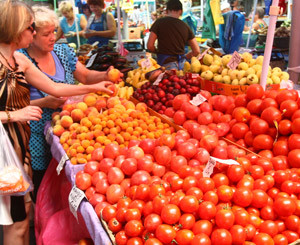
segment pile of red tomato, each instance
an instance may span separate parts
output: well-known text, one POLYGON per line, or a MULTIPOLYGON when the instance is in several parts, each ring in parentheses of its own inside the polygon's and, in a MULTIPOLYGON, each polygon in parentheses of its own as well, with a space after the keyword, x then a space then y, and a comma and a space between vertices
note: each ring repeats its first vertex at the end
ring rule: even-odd
MULTIPOLYGON (((114 143, 95 150, 92 161, 86 164, 83 171, 76 173, 76 186, 85 191, 86 197, 93 206, 98 216, 107 222, 109 228, 115 235, 116 244, 136 245, 141 244, 151 245, 162 244, 265 244, 288 244, 298 239, 300 234, 300 170, 299 123, 300 115, 298 95, 293 91, 262 91, 260 87, 251 85, 246 95, 238 96, 234 98, 223 96, 210 96, 203 92, 209 101, 200 104, 199 109, 192 108, 197 117, 189 112, 186 118, 185 108, 174 108, 173 118, 179 110, 184 119, 181 124, 186 129, 171 135, 164 135, 158 140, 146 139, 139 141, 131 141, 129 149, 121 148, 114 143), (203 171, 211 156, 224 159, 235 159, 240 165, 228 165, 217 162, 212 175, 204 178, 203 171), (245 150, 230 144, 220 136, 254 151, 260 155, 249 153, 245 150), (287 104, 286 100, 295 101, 287 104), (283 144, 285 149, 280 150, 283 144)), ((178 100, 186 99, 181 95, 173 102, 179 104, 178 100)))

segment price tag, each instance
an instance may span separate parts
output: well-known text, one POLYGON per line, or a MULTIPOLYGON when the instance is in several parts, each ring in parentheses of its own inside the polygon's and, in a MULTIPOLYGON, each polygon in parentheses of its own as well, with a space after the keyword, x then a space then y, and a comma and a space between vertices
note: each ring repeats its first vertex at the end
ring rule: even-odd
POLYGON ((141 62, 142 69, 143 68, 148 68, 152 66, 152 64, 149 58, 146 59, 141 62))
POLYGON ((86 197, 83 191, 76 187, 76 185, 74 185, 70 193, 68 198, 69 204, 69 206, 70 210, 75 217, 78 222, 77 211, 79 206, 82 200, 86 197))
POLYGON ((95 59, 97 55, 97 53, 95 53, 95 54, 91 56, 89 60, 87 66, 86 64, 86 68, 87 68, 91 67, 94 62, 95 59))
POLYGON ((192 79, 196 79, 201 76, 200 75, 200 74, 192 73, 191 76, 192 79))
POLYGON ((90 57, 92 54, 92 50, 90 51, 89 52, 86 56, 90 57))
POLYGON ((213 172, 213 170, 216 165, 216 160, 214 160, 211 156, 203 171, 203 177, 210 177, 213 172))
POLYGON ((213 157, 209 157, 212 159, 223 164, 230 165, 240 165, 237 161, 230 159, 225 159, 227 160, 221 159, 220 159, 213 157))
POLYGON ((159 84, 161 81, 165 73, 164 72, 160 74, 157 78, 153 84, 154 85, 159 85, 159 84))
POLYGON ((207 49, 202 53, 198 56, 198 60, 201 60, 205 55, 206 54, 207 54, 210 49, 209 47, 208 49, 207 49))
POLYGON ((51 127, 49 127, 46 134, 45 138, 48 143, 51 144, 50 139, 53 134, 53 128, 51 127))
POLYGON ((239 63, 240 63, 241 59, 241 57, 238 52, 235 51, 232 56, 231 60, 228 62, 227 67, 233 70, 235 70, 239 63))
POLYGON ((198 106, 207 100, 206 99, 206 98, 200 94, 196 94, 198 95, 194 96, 192 100, 190 100, 190 103, 193 105, 198 106))
POLYGON ((69 160, 69 158, 66 153, 65 155, 63 155, 56 169, 58 175, 60 175, 60 173, 64 166, 67 160, 69 160))

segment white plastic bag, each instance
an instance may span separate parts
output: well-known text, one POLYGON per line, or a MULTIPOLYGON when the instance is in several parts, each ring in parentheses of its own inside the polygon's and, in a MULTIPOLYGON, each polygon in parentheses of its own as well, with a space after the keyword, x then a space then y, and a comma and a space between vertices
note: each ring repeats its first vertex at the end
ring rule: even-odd
POLYGON ((0 195, 20 196, 24 195, 28 192, 33 190, 33 186, 32 182, 30 178, 25 171, 23 165, 20 161, 10 141, 1 121, 0 122, 0 195))

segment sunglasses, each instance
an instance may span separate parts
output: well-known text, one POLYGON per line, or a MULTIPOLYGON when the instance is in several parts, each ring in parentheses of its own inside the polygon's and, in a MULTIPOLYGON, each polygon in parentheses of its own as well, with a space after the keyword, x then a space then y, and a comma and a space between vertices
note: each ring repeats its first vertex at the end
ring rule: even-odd
POLYGON ((36 25, 35 27, 35 22, 33 22, 27 29, 31 31, 33 33, 35 31, 36 25))

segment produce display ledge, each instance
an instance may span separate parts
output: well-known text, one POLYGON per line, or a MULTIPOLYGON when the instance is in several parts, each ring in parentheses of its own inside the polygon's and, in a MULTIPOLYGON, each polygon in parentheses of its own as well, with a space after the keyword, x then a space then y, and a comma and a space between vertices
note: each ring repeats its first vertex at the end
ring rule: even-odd
MULTIPOLYGON (((100 244, 107 245, 112 244, 110 239, 102 225, 94 209, 90 203, 85 199, 83 199, 79 207, 77 212, 80 212, 83 218, 90 235, 95 244, 100 244)), ((46 122, 44 130, 44 134, 48 136, 46 137, 48 142, 51 146, 51 151, 53 158, 59 162, 66 154, 66 153, 59 141, 59 137, 55 136, 52 131, 48 131, 51 126, 51 122, 46 122)), ((72 186, 75 184, 75 179, 76 173, 84 169, 84 165, 74 165, 68 160, 67 160, 64 167, 63 172, 64 170, 67 178, 70 182, 72 186)), ((48 187, 51 188, 51 186, 48 187)))

